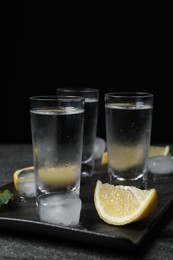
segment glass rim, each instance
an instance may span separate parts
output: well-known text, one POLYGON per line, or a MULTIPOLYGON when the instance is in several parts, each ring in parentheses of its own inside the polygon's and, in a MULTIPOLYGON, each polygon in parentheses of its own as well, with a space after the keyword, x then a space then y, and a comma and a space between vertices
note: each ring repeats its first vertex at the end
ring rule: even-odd
POLYGON ((71 101, 85 101, 84 97, 78 96, 66 96, 50 95, 45 95, 41 96, 33 96, 29 98, 32 101, 65 101, 63 102, 68 101, 68 102, 71 101))
POLYGON ((65 92, 71 92, 72 91, 79 92, 83 91, 82 92, 90 93, 88 92, 99 92, 99 89, 95 88, 85 87, 61 87, 56 89, 58 92, 58 90, 62 91, 61 90, 65 92))
POLYGON ((133 91, 135 92, 115 92, 105 93, 105 97, 111 97, 126 98, 146 98, 153 97, 154 95, 153 93, 143 92, 137 92, 133 91))

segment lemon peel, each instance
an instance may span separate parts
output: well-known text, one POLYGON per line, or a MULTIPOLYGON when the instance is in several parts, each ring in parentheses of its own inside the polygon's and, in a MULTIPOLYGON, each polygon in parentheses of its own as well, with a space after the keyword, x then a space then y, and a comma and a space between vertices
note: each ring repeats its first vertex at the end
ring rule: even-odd
MULTIPOLYGON (((19 190, 18 184, 19 180, 19 177, 20 173, 25 172, 27 172, 34 171, 34 167, 32 166, 28 167, 27 167, 20 169, 16 170, 13 174, 13 178, 14 186, 17 191, 19 190)), ((21 181, 26 182, 28 181, 32 181, 30 180, 34 181, 34 178, 30 179, 26 178, 28 179, 20 180, 21 181)))
POLYGON ((169 154, 170 150, 170 146, 168 145, 164 146, 160 146, 152 145, 151 147, 150 145, 149 156, 150 158, 155 156, 159 156, 161 155, 165 156, 169 154))
MULTIPOLYGON (((165 155, 163 156, 165 156, 169 154, 170 152, 170 145, 162 146, 155 145, 151 145, 149 151, 149 158, 151 158, 155 156, 165 155)), ((101 159, 101 163, 102 165, 106 165, 108 162, 108 154, 106 150, 102 155, 101 159)))

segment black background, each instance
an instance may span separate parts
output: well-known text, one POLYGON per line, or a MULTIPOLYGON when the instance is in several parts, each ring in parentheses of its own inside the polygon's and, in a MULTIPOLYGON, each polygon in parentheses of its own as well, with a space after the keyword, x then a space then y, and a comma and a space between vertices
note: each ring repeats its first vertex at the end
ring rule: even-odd
POLYGON ((103 5, 94 2, 84 1, 75 2, 71 1, 58 4, 40 2, 20 1, 18 2, 8 2, 2 9, 1 41, 2 45, 1 50, 1 118, 0 143, 31 143, 29 104, 29 97, 36 95, 56 95, 56 88, 63 86, 86 86, 99 88, 100 92, 98 127, 98 136, 105 138, 104 94, 113 91, 142 91, 154 93, 154 104, 152 134, 151 143, 173 143, 172 108, 172 35, 170 6, 153 6, 149 5, 137 6, 111 6, 107 3, 103 5))

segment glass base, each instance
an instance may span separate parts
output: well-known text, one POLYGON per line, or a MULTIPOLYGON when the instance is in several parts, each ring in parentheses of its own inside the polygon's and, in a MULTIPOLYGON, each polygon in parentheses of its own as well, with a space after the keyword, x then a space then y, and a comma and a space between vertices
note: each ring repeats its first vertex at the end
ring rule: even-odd
POLYGON ((113 176, 110 173, 109 176, 109 180, 110 184, 117 185, 132 186, 134 186, 138 188, 145 189, 146 189, 147 185, 147 179, 142 176, 144 175, 139 176, 139 178, 133 179, 126 179, 113 176))
POLYGON ((94 172, 94 161, 95 160, 91 161, 88 163, 82 163, 81 172, 81 181, 82 183, 88 180, 93 176, 94 172))

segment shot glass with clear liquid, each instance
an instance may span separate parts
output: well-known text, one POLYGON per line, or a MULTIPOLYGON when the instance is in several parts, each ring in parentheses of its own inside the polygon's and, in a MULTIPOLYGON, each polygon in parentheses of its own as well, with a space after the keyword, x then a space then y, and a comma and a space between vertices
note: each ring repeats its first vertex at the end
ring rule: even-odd
POLYGON ((73 88, 75 87, 64 87, 62 88, 58 88, 57 91, 57 95, 71 95, 84 97, 85 101, 84 122, 84 131, 83 142, 82 161, 82 165, 81 174, 82 180, 92 176, 94 172, 94 162, 95 164, 94 156, 95 144, 96 140, 97 128, 98 110, 99 94, 99 90, 94 88, 79 87, 73 88))
POLYGON ((76 200, 80 200, 80 189, 81 173, 82 151, 83 135, 84 113, 84 98, 80 97, 37 96, 30 98, 30 105, 31 127, 33 152, 33 156, 36 188, 36 203, 39 209, 40 218, 46 221, 45 216, 50 215, 47 221, 49 222, 56 221, 56 225, 61 222, 65 223, 62 218, 69 217, 68 214, 73 214, 63 211, 64 199, 68 200, 69 205, 76 202, 76 200), (61 220, 57 217, 62 216, 61 220))
POLYGON ((113 93, 105 93, 105 107, 107 148, 108 156, 108 171, 109 179, 111 184, 134 185, 140 187, 145 186, 147 181, 148 165, 150 141, 151 137, 153 101, 153 94, 149 93, 127 92, 117 92, 113 93))

